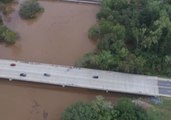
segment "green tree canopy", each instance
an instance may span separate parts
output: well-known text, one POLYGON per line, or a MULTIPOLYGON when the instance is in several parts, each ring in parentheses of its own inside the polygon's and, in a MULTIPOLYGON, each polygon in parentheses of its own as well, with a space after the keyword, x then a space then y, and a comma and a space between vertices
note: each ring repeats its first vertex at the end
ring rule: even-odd
POLYGON ((126 98, 122 99, 115 105, 111 104, 111 102, 104 100, 104 98, 100 96, 96 98, 98 99, 97 100, 85 103, 86 102, 80 102, 72 105, 67 108, 66 109, 63 114, 62 116, 62 120, 149 120, 149 118, 145 110, 138 106, 134 104, 131 100, 126 98))
POLYGON ((43 7, 41 7, 37 1, 38 0, 28 0, 26 1, 22 4, 21 5, 19 12, 20 16, 25 19, 31 19, 37 17, 37 14, 44 11, 43 7))
POLYGON ((4 25, 0 25, 0 41, 4 42, 8 44, 14 44, 15 43, 17 38, 17 34, 8 28, 4 25))
POLYGON ((171 76, 170 71, 170 64, 164 62, 166 57, 171 55, 171 2, 168 0, 102 0, 101 9, 99 13, 97 14, 98 24, 97 24, 89 30, 89 38, 92 39, 97 40, 98 43, 96 51, 90 54, 85 56, 79 65, 86 67, 100 69, 119 71, 123 72, 156 75, 162 75, 171 76))

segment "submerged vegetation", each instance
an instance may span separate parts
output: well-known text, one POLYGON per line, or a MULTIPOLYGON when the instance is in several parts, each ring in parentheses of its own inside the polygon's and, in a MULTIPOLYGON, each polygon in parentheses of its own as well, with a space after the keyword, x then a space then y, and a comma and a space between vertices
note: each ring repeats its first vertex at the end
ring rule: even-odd
MULTIPOLYGON (((1 15, 0 18, 0 42, 4 42, 8 44, 14 44, 15 43, 17 38, 17 34, 4 25, 3 22, 1 15)), ((11 12, 12 9, 6 6, 6 3, 12 2, 14 0, 1 0, 0 3, 0 12, 4 14, 5 15, 11 12)))
POLYGON ((37 1, 38 0, 28 0, 24 2, 21 6, 19 12, 20 16, 25 19, 29 19, 36 18, 39 12, 40 13, 44 11, 43 7, 41 7, 37 1))
MULTIPOLYGON (((29 1, 25 1, 21 6, 19 13, 22 18, 27 19, 35 18, 36 17, 38 13, 42 12, 44 10, 39 4, 36 0, 27 0, 29 1)), ((8 44, 13 44, 15 43, 17 38, 17 34, 8 28, 3 24, 3 20, 1 18, 0 22, 1 20, 0 27, 0 42, 4 42, 8 44)), ((11 2, 14 0, 0 0, 0 12, 4 14, 5 15, 9 14, 8 13, 12 12, 13 9, 9 7, 9 6, 5 4, 11 2)))
POLYGON ((98 41, 97 50, 94 52, 86 55, 78 64, 79 66, 98 69, 107 70, 119 71, 123 72, 132 73, 152 75, 160 75, 171 76, 171 14, 171 2, 168 0, 107 0, 103 0, 101 6, 101 10, 97 15, 98 23, 89 30, 89 38, 98 41))
POLYGON ((12 3, 16 3, 16 1, 14 0, 0 0, 0 12, 4 14, 5 15, 7 15, 13 12, 14 10, 14 8, 9 4, 12 3))

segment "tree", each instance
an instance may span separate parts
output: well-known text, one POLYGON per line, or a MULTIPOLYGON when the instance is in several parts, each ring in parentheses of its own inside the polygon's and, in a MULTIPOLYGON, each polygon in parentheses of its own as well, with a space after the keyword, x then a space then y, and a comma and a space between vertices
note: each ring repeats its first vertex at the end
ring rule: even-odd
POLYGON ((44 10, 39 4, 37 1, 38 0, 29 0, 27 1, 26 1, 22 4, 21 5, 19 12, 20 16, 25 19, 31 19, 36 17, 38 13, 45 11, 44 10))
POLYGON ((1 25, 0 26, 0 37, 1 41, 6 42, 8 44, 14 44, 15 43, 17 38, 17 34, 11 30, 6 27, 7 26, 1 25))
POLYGON ((85 103, 81 102, 79 103, 75 103, 77 104, 71 105, 71 106, 67 108, 62 116, 62 120, 94 120, 94 114, 95 116, 93 109, 92 109, 90 104, 89 103, 85 103))
POLYGON ((119 104, 117 104, 115 109, 117 109, 120 113, 119 118, 118 116, 118 120, 148 120, 148 116, 146 112, 140 107, 134 104, 131 100, 126 98, 122 98, 118 103, 119 104))

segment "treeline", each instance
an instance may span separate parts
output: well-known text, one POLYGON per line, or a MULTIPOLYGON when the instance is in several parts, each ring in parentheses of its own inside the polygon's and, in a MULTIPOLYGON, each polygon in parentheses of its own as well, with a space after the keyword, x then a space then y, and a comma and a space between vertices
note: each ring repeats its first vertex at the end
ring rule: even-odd
POLYGON ((84 67, 106 70, 110 70, 131 73, 143 74, 152 75, 160 75, 171 76, 171 0, 103 0, 101 6, 101 10, 97 15, 98 23, 92 27, 89 31, 89 38, 98 42, 97 49, 92 53, 87 54, 84 58, 79 61, 78 65, 84 67))
POLYGON ((148 114, 144 109, 139 106, 135 104, 129 99, 124 98, 122 99, 116 104, 115 105, 110 102, 103 99, 103 97, 97 97, 97 100, 85 103, 86 102, 79 102, 70 106, 67 108, 66 109, 62 115, 62 120, 153 120, 153 117, 152 119, 151 114, 148 114))

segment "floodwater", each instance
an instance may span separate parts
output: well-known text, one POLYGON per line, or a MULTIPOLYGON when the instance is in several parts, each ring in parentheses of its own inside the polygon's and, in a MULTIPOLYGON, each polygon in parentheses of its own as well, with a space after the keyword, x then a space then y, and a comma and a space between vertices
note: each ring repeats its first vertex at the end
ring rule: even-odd
POLYGON ((107 93, 100 91, 81 89, 72 88, 68 88, 68 87, 64 88, 57 86, 52 86, 50 85, 21 82, 11 81, 11 82, 7 80, 1 80, 0 83, 0 107, 1 105, 0 114, 0 119, 3 120, 60 120, 62 112, 63 112, 65 108, 71 104, 72 104, 79 101, 85 101, 94 100, 96 95, 103 95, 105 98, 114 102, 121 96, 121 94, 113 93, 107 93))
POLYGON ((19 4, 12 5, 15 10, 13 13, 3 18, 6 25, 10 28, 15 31, 19 34, 19 39, 15 45, 11 46, 0 45, 0 58, 19 60, 30 61, 41 62, 55 64, 70 65, 74 65, 76 61, 83 57, 84 54, 93 50, 97 44, 88 39, 88 29, 96 23, 96 15, 100 8, 98 5, 82 4, 64 2, 46 1, 40 1, 40 3, 44 8, 45 11, 35 20, 23 20, 18 16, 19 7, 23 0, 19 0, 19 4))
MULTIPOLYGON (((9 59, 40 62, 55 64, 72 65, 80 58, 86 53, 91 51, 95 48, 96 44, 91 42, 87 37, 88 29, 96 23, 96 14, 99 10, 100 7, 96 5, 81 4, 60 2, 53 2, 41 1, 40 3, 45 9, 44 13, 39 16, 38 19, 29 21, 21 20, 18 14, 19 5, 13 5, 15 11, 11 14, 9 16, 3 17, 5 24, 13 30, 19 33, 19 39, 15 45, 11 46, 0 45, 0 58, 9 59)), ((66 107, 67 106, 78 101, 86 101, 94 99, 98 95, 102 95, 111 100, 115 101, 122 95, 114 93, 107 93, 100 91, 90 90, 84 89, 68 88, 64 88, 57 86, 13 81, 11 83, 7 80, 0 79, 0 119, 3 120, 60 120, 61 114, 66 107)))

